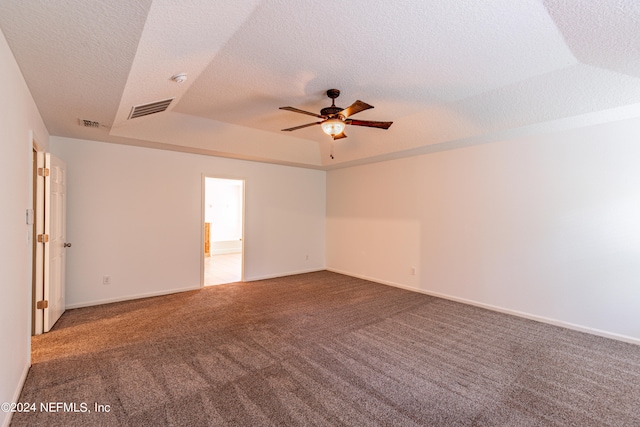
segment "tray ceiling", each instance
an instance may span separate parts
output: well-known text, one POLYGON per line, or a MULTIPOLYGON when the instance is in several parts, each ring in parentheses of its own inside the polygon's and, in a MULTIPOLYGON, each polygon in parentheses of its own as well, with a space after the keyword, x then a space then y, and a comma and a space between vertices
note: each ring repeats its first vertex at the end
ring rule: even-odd
POLYGON ((15 56, 50 133, 54 135, 326 169, 487 142, 506 135, 527 134, 587 125, 640 115, 640 6, 633 0, 609 0, 597 2, 554 0, 438 1, 434 0, 289 2, 281 0, 252 0, 239 2, 148 0, 131 2, 83 0, 38 1, 5 0, 0 3, 0 26, 15 56), (279 130, 311 122, 313 118, 277 109, 287 105, 315 112, 331 104, 325 93, 330 87, 342 90, 336 104, 345 108, 358 98, 376 107, 358 114, 357 119, 394 121, 389 130, 347 126, 345 139, 335 141, 335 160, 329 157, 330 138, 317 126, 286 133, 279 130), (129 119, 132 107, 174 98, 165 112, 129 119), (176 83, 169 78, 178 73, 188 74, 185 83, 176 83), (81 126, 83 119, 101 123, 98 128, 81 126))

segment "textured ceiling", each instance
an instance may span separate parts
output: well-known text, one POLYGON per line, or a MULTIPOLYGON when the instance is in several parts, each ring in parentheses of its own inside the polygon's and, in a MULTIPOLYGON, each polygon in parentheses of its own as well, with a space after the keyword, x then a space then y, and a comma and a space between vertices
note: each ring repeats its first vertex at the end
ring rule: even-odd
POLYGON ((118 0, 1 0, 0 24, 51 134, 326 169, 485 142, 504 135, 529 134, 554 129, 586 125, 640 115, 640 7, 637 0, 494 0, 490 1, 390 0, 299 2, 281 0, 211 1, 138 0, 133 2, 118 0), (317 121, 311 117, 277 109, 285 105, 316 112, 331 104, 325 93, 331 87, 343 92, 335 104, 344 107, 359 99, 375 106, 353 118, 395 122, 389 130, 347 126, 347 138, 335 142, 333 160, 329 155, 331 140, 316 126, 289 133, 280 129, 317 121), (168 111, 128 121, 132 106, 175 97, 168 111), (80 127, 79 119, 97 120, 104 125, 97 129, 80 127), (180 85, 169 80, 176 73, 187 73, 189 79, 180 85))

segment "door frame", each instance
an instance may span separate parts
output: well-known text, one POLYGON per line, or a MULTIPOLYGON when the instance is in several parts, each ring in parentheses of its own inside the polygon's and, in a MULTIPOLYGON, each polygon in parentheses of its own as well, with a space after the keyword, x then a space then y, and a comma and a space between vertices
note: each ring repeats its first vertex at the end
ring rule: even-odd
POLYGON ((205 214, 206 205, 205 201, 206 193, 206 178, 217 179, 242 181, 242 193, 241 198, 242 202, 241 247, 241 270, 240 275, 241 277, 240 282, 245 282, 245 260, 246 238, 245 234, 246 198, 246 190, 247 180, 242 177, 215 174, 215 175, 203 173, 201 175, 201 209, 200 232, 200 287, 204 289, 205 283, 205 236, 204 232, 205 214))
POLYGON ((37 238, 38 234, 44 233, 44 177, 39 177, 37 171, 39 167, 44 167, 44 157, 45 151, 40 147, 32 134, 31 136, 32 152, 34 158, 32 162, 32 193, 32 218, 33 222, 31 238, 32 250, 32 283, 31 306, 31 335, 38 335, 43 333, 44 325, 44 311, 36 308, 37 301, 44 300, 44 245, 38 243, 37 238))

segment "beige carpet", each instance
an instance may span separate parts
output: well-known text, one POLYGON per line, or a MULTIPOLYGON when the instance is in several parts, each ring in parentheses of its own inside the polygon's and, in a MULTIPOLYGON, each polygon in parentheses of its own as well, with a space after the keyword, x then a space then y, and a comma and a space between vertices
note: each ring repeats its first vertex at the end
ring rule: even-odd
POLYGON ((33 339, 33 361, 20 402, 61 402, 75 404, 76 412, 49 412, 15 413, 13 426, 118 426, 208 426, 379 426, 640 426, 640 346, 618 342, 328 272, 321 272, 249 283, 222 285, 186 293, 66 311, 52 332, 33 339), (94 412, 96 402, 110 412, 94 412))

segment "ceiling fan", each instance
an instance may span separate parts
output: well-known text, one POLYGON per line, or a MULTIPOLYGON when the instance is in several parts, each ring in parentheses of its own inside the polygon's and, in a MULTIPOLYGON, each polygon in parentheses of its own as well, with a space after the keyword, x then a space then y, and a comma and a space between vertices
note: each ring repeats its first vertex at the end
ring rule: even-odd
POLYGON ((320 125, 325 133, 333 138, 333 140, 345 138, 344 129, 346 125, 352 125, 388 129, 393 122, 370 121, 362 120, 355 120, 348 118, 356 113, 375 107, 359 100, 358 100, 348 107, 343 109, 343 108, 335 106, 335 100, 340 94, 339 89, 328 89, 327 96, 332 99, 332 106, 321 109, 320 114, 313 113, 292 107, 280 107, 280 109, 308 115, 322 119, 324 120, 281 130, 283 131, 292 131, 311 126, 320 125))

